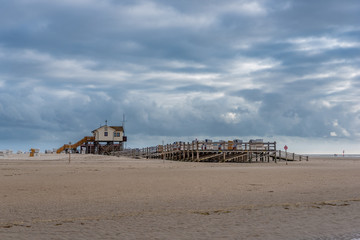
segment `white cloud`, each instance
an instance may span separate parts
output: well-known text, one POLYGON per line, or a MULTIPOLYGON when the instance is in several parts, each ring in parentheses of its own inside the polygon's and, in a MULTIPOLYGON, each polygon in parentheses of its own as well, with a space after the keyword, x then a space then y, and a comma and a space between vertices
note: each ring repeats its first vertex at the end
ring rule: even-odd
MULTIPOLYGON (((345 61, 346 60, 337 59, 339 60, 334 60, 330 62, 326 62, 314 67, 311 65, 313 73, 309 74, 305 74, 299 77, 294 78, 294 80, 305 79, 320 79, 335 78, 339 80, 335 83, 331 82, 331 84, 339 85, 338 84, 349 86, 348 85, 360 75, 360 70, 357 66, 360 62, 358 59, 354 59, 345 61)), ((305 66, 308 67, 310 66, 305 66)))
POLYGON ((337 136, 336 132, 330 132, 330 136, 335 137, 337 136))
POLYGON ((264 88, 268 89, 271 87, 268 83, 256 81, 259 76, 267 77, 265 76, 269 74, 268 71, 271 70, 275 70, 281 66, 281 62, 271 59, 267 58, 263 59, 249 58, 241 57, 243 58, 237 58, 233 60, 228 61, 224 61, 221 65, 222 69, 224 70, 224 74, 220 77, 221 81, 228 83, 226 86, 233 91, 247 89, 264 89, 264 88))
POLYGON ((241 119, 239 114, 238 113, 230 112, 226 112, 228 113, 221 114, 221 116, 226 123, 230 123, 231 124, 235 123, 239 123, 241 119))
POLYGON ((355 67, 349 66, 345 66, 339 69, 340 73, 341 76, 345 78, 355 78, 359 76, 360 76, 360 69, 355 67))
POLYGON ((334 128, 335 127, 339 125, 338 122, 338 120, 334 120, 333 123, 334 128))
POLYGON ((290 39, 287 41, 295 46, 295 50, 300 51, 306 52, 310 54, 316 54, 324 51, 329 50, 340 48, 350 48, 359 47, 360 43, 337 39, 338 38, 324 37, 307 37, 303 38, 298 38, 290 39))
MULTIPOLYGON (((140 29, 157 29, 175 27, 184 27, 193 29, 207 27, 214 23, 215 18, 213 16, 199 13, 191 15, 191 14, 182 13, 170 6, 163 5, 158 3, 148 1, 144 1, 137 4, 129 5, 124 5, 117 7, 111 11, 114 17, 119 20, 120 24, 126 24, 131 23, 132 27, 140 29), (122 21, 125 19, 127 21, 122 21)), ((112 5, 111 8, 115 8, 112 5)))
POLYGON ((352 86, 352 82, 348 80, 340 80, 336 82, 332 82, 329 84, 323 89, 326 94, 332 94, 344 91, 350 89, 352 86))
POLYGON ((236 13, 244 15, 253 15, 255 16, 260 15, 264 15, 267 13, 267 9, 260 2, 256 1, 247 1, 243 2, 236 1, 228 3, 224 2, 222 6, 217 8, 218 13, 224 14, 231 13, 236 13))
POLYGON ((96 70, 92 68, 98 64, 92 61, 87 61, 63 59, 56 59, 52 58, 50 62, 43 63, 45 68, 47 69, 47 75, 51 77, 73 79, 77 79, 81 81, 85 80, 87 82, 98 82, 104 84, 104 87, 110 83, 119 82, 126 80, 132 75, 124 71, 112 70, 96 70))
POLYGON ((329 109, 336 105, 332 102, 328 100, 323 100, 323 99, 321 100, 312 100, 311 99, 310 104, 314 106, 314 108, 318 109, 322 109, 320 108, 324 107, 329 109))
POLYGON ((91 98, 88 95, 75 90, 61 89, 51 88, 42 86, 38 86, 33 89, 33 90, 31 94, 32 96, 41 97, 38 99, 44 99, 44 102, 50 95, 53 99, 53 101, 57 101, 61 102, 62 101, 75 100, 76 103, 81 104, 88 104, 91 102, 91 98))
POLYGON ((222 2, 221 5, 217 4, 210 7, 204 6, 202 10, 196 11, 180 11, 169 4, 165 4, 148 1, 142 1, 132 5, 124 5, 117 7, 111 6, 112 10, 112 15, 122 23, 124 18, 130 23, 131 21, 131 26, 137 28, 141 29, 145 28, 149 29, 176 28, 180 27, 183 28, 192 29, 207 28, 216 24, 219 18, 223 15, 231 13, 235 13, 243 15, 252 16, 265 15, 267 12, 266 8, 259 2, 253 1, 248 1, 240 2, 236 1, 226 2, 222 2))
POLYGON ((328 72, 323 73, 325 72, 311 74, 305 75, 299 78, 296 79, 320 79, 327 78, 335 76, 335 73, 334 72, 330 72, 326 71, 328 72))
POLYGON ((106 101, 110 101, 112 99, 110 95, 109 97, 109 94, 105 92, 101 91, 97 91, 97 92, 93 94, 96 95, 105 100, 106 101))
POLYGON ((350 135, 350 134, 346 129, 342 129, 342 134, 347 137, 351 136, 350 135))
POLYGON ((337 133, 342 133, 339 135, 345 136, 346 137, 350 137, 351 135, 347 129, 341 126, 340 125, 338 119, 335 119, 332 123, 332 125, 336 131, 337 132, 333 132, 336 133, 330 136, 338 136, 339 134, 337 133))
POLYGON ((25 50, 6 51, 6 59, 25 64, 29 63, 35 65, 43 70, 38 74, 42 74, 44 78, 75 79, 82 82, 92 83, 100 83, 104 86, 111 84, 128 80, 131 76, 131 74, 127 72, 119 70, 112 70, 96 69, 98 62, 87 60, 81 60, 61 58, 57 58, 49 54, 27 49, 25 50))
POLYGON ((203 64, 190 61, 186 62, 185 61, 173 60, 169 60, 171 61, 166 61, 162 63, 161 63, 164 67, 175 68, 173 69, 188 68, 202 69, 206 68, 206 65, 203 64))
POLYGON ((235 60, 228 66, 226 66, 227 70, 233 74, 237 74, 244 75, 254 72, 259 71, 271 69, 278 67, 281 63, 278 61, 271 59, 258 59, 244 58, 240 58, 235 60))
POLYGON ((349 111, 354 114, 355 113, 359 113, 360 111, 360 105, 359 101, 360 99, 360 95, 358 98, 359 100, 355 99, 355 100, 354 104, 350 107, 349 111))
POLYGON ((158 72, 149 72, 141 74, 138 75, 139 79, 145 80, 154 79, 161 79, 167 81, 171 81, 176 80, 180 81, 177 83, 183 83, 187 82, 194 83, 198 82, 199 83, 205 83, 212 80, 217 79, 219 78, 219 74, 207 73, 198 73, 174 72, 164 71, 160 71, 158 72))

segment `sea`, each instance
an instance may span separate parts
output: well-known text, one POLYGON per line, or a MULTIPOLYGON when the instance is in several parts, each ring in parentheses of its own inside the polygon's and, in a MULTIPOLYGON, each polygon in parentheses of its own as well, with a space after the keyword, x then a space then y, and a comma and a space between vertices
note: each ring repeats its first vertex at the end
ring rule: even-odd
POLYGON ((311 157, 320 157, 329 158, 327 157, 333 158, 337 158, 335 157, 342 158, 360 158, 360 154, 343 154, 345 155, 341 154, 304 154, 302 155, 307 155, 311 157))

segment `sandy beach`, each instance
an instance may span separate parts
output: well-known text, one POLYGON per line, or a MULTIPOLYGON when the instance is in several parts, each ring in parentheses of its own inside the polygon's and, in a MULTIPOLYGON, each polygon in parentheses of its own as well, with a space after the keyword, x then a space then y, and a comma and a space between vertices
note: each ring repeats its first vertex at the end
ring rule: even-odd
POLYGON ((179 162, 93 155, 71 155, 71 164, 68 163, 68 155, 49 154, 31 158, 26 155, 13 155, 0 157, 0 239, 350 239, 360 238, 360 158, 319 158, 311 157, 309 161, 270 163, 203 163, 179 162))

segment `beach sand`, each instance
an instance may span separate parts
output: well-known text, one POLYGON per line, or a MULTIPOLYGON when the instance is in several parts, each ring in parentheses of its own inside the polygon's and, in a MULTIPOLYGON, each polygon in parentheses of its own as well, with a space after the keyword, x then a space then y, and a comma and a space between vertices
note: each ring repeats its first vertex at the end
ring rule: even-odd
POLYGON ((360 158, 312 158, 308 161, 284 163, 198 163, 140 159, 92 155, 71 155, 71 164, 68 163, 68 155, 49 154, 31 158, 26 155, 13 155, 0 158, 0 239, 247 239, 351 239, 360 238, 360 158))

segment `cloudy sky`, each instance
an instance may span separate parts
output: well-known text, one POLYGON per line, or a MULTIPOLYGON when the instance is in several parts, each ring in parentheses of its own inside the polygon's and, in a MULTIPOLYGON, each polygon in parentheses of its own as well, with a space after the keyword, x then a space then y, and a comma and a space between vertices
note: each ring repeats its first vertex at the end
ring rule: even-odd
POLYGON ((287 144, 292 151, 306 153, 320 152, 325 153, 360 153, 360 2, 356 0, 339 1, 331 0, 302 1, 288 0, 242 0, 202 1, 186 0, 176 1, 154 0, 149 1, 123 0, 0 0, 0 149, 27 150, 32 147, 43 149, 56 148, 70 141, 75 142, 108 120, 109 125, 121 125, 124 113, 126 117, 127 147, 139 147, 174 141, 209 138, 219 140, 262 138, 266 141, 277 141, 280 147, 287 144))

